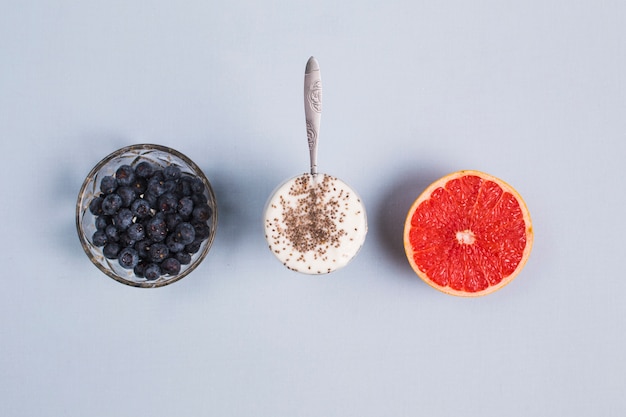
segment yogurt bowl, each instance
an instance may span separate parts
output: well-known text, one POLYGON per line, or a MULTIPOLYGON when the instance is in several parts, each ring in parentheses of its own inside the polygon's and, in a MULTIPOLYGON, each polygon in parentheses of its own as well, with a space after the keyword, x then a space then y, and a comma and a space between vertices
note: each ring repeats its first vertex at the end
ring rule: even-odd
POLYGON ((321 173, 314 175, 306 173, 290 179, 279 186, 271 196, 267 203, 264 214, 265 236, 270 249, 279 260, 290 270, 308 274, 323 274, 332 272, 346 266, 356 255, 364 243, 367 232, 367 222, 365 208, 359 196, 343 181, 333 176, 321 173))

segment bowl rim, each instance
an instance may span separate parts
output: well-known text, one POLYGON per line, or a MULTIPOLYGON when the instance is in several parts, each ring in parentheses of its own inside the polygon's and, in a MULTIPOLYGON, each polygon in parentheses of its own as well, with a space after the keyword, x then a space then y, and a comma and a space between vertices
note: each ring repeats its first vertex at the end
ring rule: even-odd
POLYGON ((92 263, 102 272, 116 281, 132 287, 145 288, 157 288, 169 285, 182 279, 196 269, 206 257, 214 242, 217 231, 218 217, 218 206, 214 190, 208 178, 197 164, 187 156, 176 149, 158 144, 146 143, 125 146, 110 153, 93 166, 83 181, 78 194, 76 205, 75 220, 77 232, 82 248, 92 263), (193 170, 203 182, 210 201, 212 202, 211 234, 206 241, 206 244, 195 261, 179 274, 164 279, 160 278, 154 281, 132 281, 120 276, 100 263, 92 251, 93 246, 86 237, 81 226, 83 215, 85 211, 85 191, 99 171, 110 162, 127 153, 141 150, 150 151, 158 151, 172 155, 181 160, 193 170))

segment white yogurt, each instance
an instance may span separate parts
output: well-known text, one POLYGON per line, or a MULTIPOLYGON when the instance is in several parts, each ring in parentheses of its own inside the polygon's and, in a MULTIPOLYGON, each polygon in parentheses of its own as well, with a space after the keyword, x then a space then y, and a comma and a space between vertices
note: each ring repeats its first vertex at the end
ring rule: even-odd
POLYGON ((304 174, 291 179, 279 187, 270 198, 266 207, 264 220, 265 234, 270 250, 288 269, 309 274, 325 274, 338 269, 349 263, 363 245, 367 231, 367 225, 365 208, 357 194, 346 184, 337 178, 321 173, 316 175, 304 174))

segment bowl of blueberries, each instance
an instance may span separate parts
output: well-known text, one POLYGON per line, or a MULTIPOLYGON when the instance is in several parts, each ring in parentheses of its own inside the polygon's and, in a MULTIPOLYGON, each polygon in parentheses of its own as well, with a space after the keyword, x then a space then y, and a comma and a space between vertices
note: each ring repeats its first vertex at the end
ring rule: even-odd
POLYGON ((181 279, 190 273, 204 260, 214 240, 217 223, 217 206, 215 196, 210 183, 200 168, 190 159, 174 149, 154 144, 140 144, 121 148, 101 160, 88 174, 79 192, 76 209, 76 226, 83 249, 95 266, 110 277, 121 283, 136 287, 152 288, 165 286, 181 279))

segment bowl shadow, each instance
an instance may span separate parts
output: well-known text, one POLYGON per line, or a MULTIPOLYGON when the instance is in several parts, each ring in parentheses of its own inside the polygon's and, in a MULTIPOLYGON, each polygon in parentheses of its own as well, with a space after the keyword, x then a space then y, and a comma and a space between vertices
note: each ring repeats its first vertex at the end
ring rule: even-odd
POLYGON ((400 169, 389 185, 384 188, 388 191, 380 198, 378 205, 375 209, 376 223, 376 231, 382 251, 390 262, 396 265, 401 264, 405 266, 407 272, 410 272, 410 276, 415 277, 406 257, 403 240, 404 226, 408 212, 411 206, 428 185, 447 173, 445 169, 435 167, 422 163, 416 163, 411 166, 400 169))

